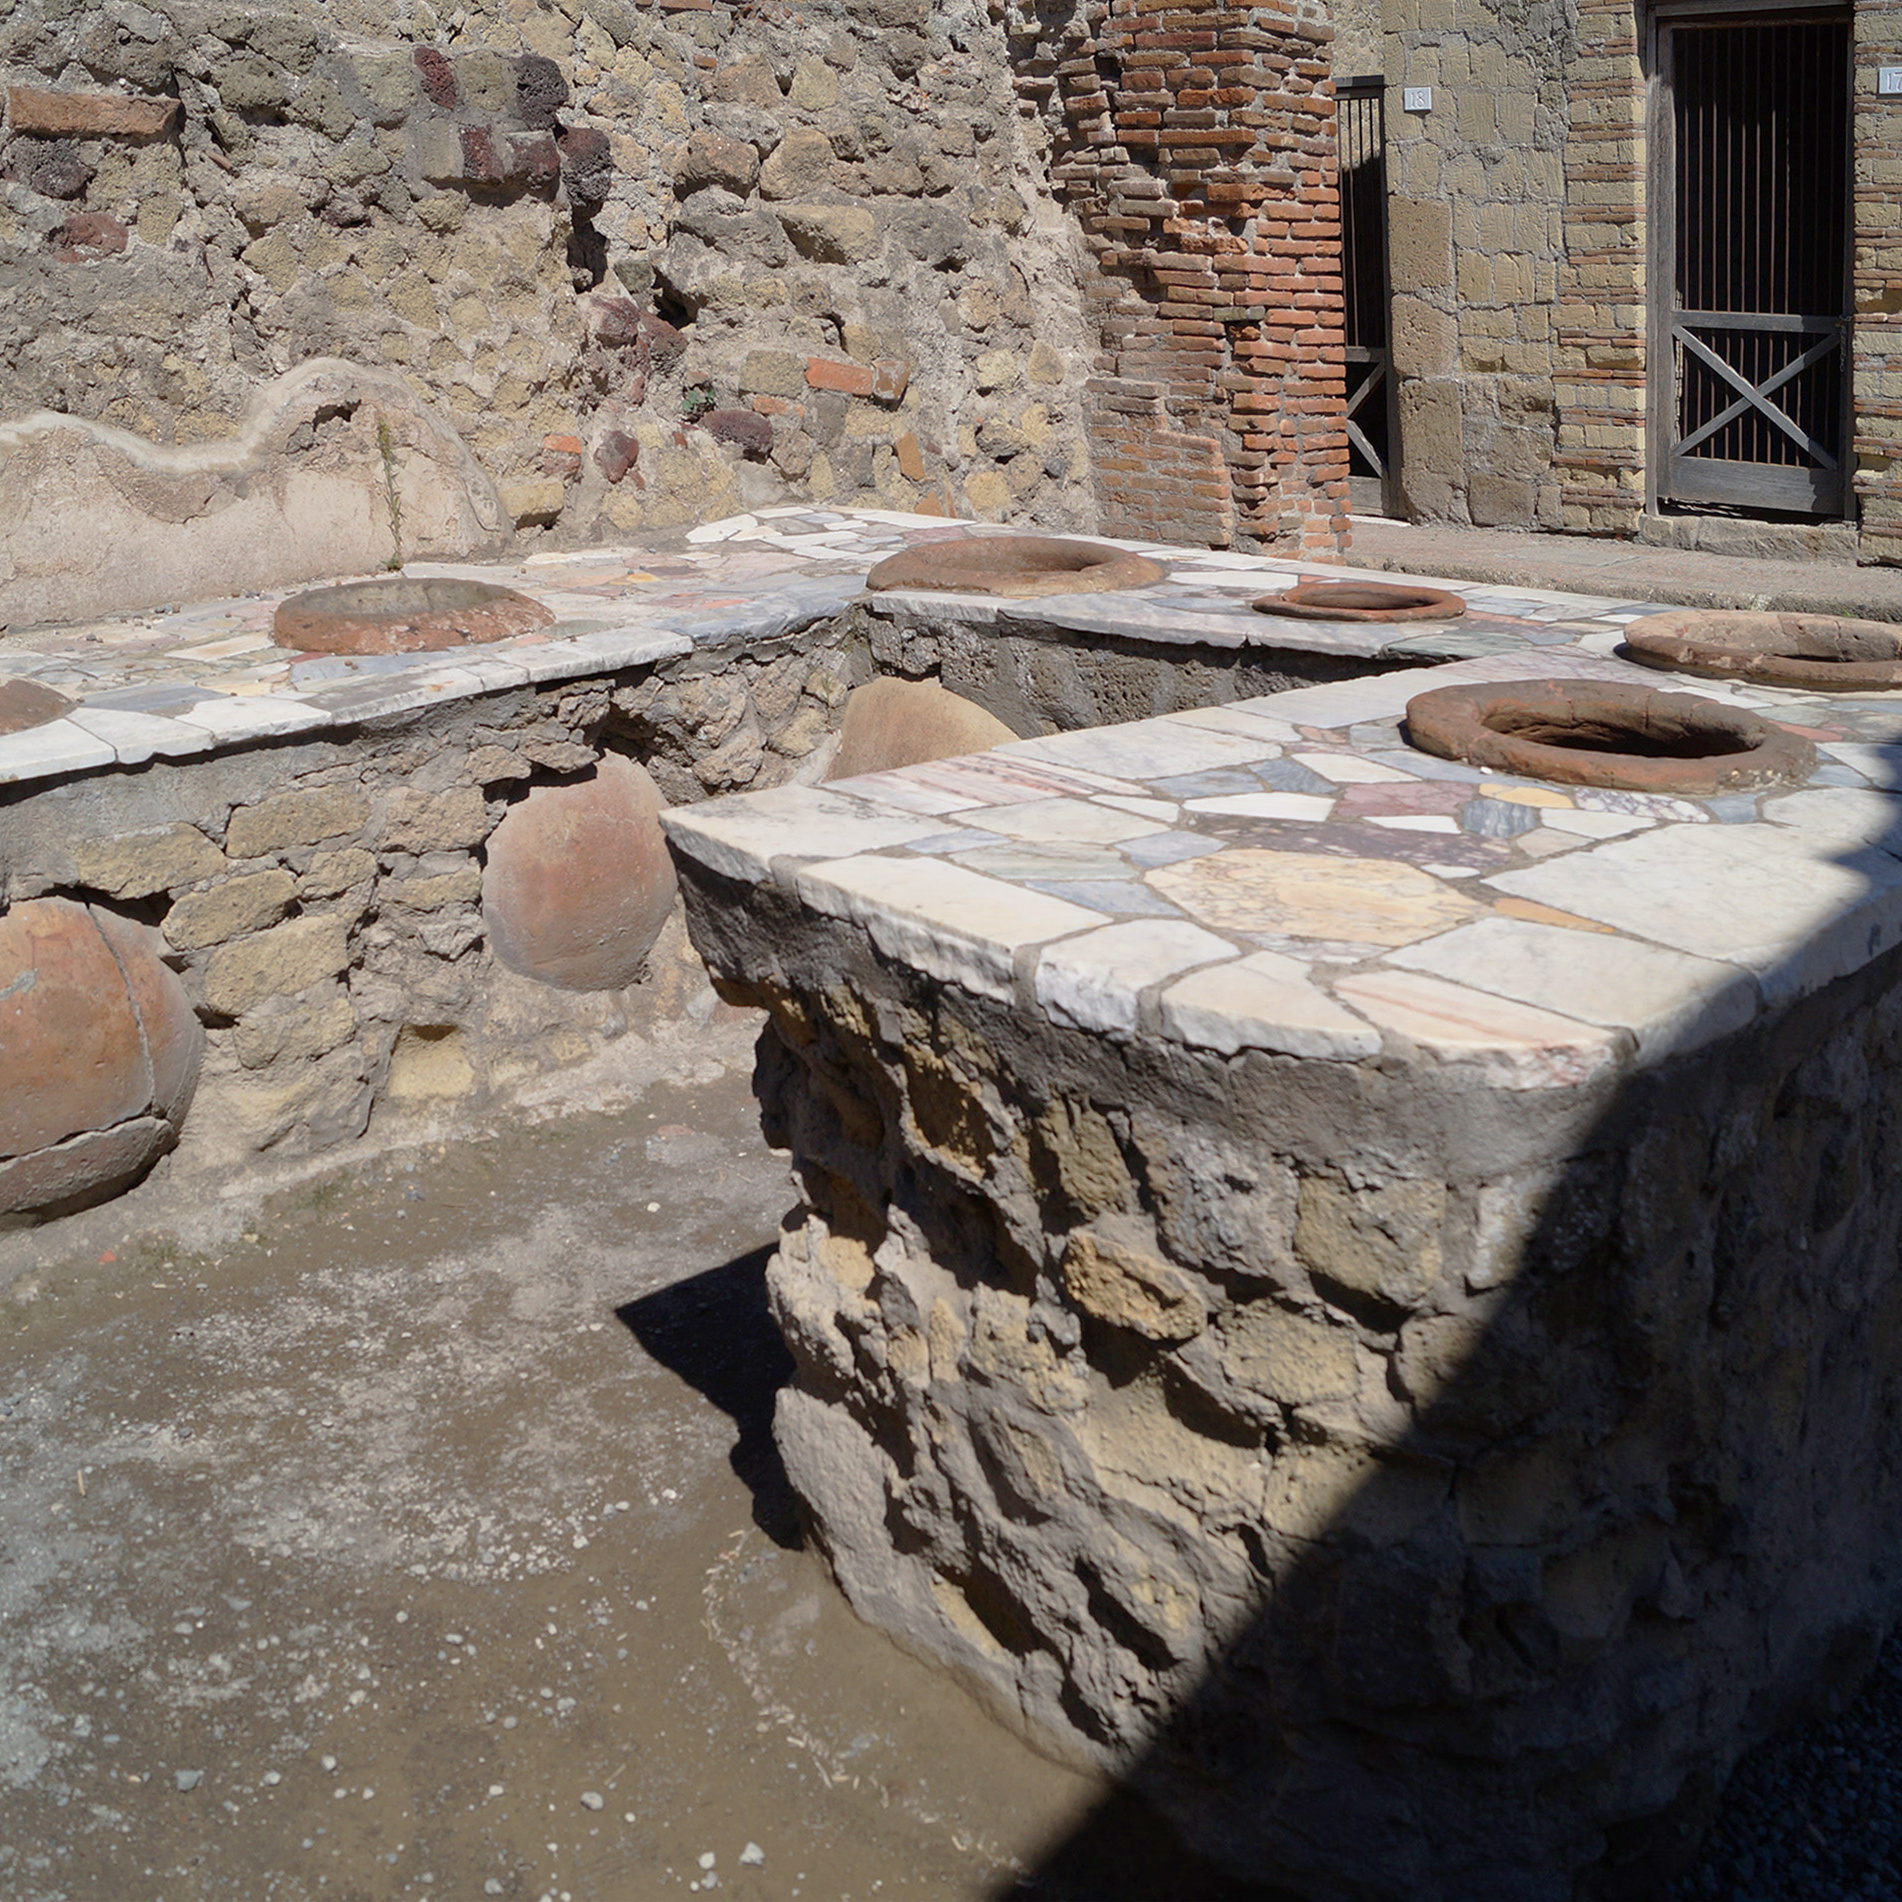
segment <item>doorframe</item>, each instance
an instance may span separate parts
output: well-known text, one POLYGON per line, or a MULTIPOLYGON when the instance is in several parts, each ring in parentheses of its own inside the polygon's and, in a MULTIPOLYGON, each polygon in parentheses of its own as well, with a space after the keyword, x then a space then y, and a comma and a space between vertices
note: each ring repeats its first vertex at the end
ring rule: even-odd
MULTIPOLYGON (((1401 490, 1400 473, 1402 451, 1397 381, 1393 363, 1393 292, 1389 228, 1390 182, 1386 122, 1386 95, 1391 89, 1384 72, 1336 77, 1333 83, 1337 101, 1337 171, 1340 152, 1338 102, 1347 97, 1372 98, 1379 102, 1380 145, 1378 155, 1380 186, 1378 197, 1378 256, 1384 308, 1386 341, 1379 389, 1376 394, 1383 413, 1386 448, 1384 471, 1376 479, 1380 486, 1380 513, 1387 518, 1399 518, 1401 490)), ((1346 205, 1345 177, 1336 180, 1346 205)), ((1346 246, 1343 242, 1343 289, 1346 275, 1346 246)), ((1370 480, 1350 476, 1350 482, 1370 480)))
POLYGON ((1647 222, 1645 324, 1645 514, 1656 517, 1665 501, 1660 490, 1676 408, 1675 354, 1670 321, 1675 305, 1676 223, 1676 128, 1671 79, 1671 27, 1680 24, 1711 25, 1839 20, 1848 27, 1844 172, 1851 193, 1845 212, 1842 306, 1844 313, 1841 439, 1844 471, 1841 513, 1810 518, 1819 523, 1860 518, 1854 466, 1855 424, 1854 272, 1857 237, 1854 198, 1856 40, 1853 0, 1650 0, 1642 42, 1647 76, 1645 193, 1647 222))

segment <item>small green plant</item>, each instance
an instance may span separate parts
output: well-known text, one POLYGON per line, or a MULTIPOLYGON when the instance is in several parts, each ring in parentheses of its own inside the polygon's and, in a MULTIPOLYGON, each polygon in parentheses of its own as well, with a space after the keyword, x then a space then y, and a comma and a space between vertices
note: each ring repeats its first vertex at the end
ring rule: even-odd
POLYGON ((386 566, 393 571, 399 571, 403 566, 401 505, 397 477, 394 437, 387 420, 379 417, 377 428, 378 447, 384 470, 387 507, 394 547, 386 566))
POLYGON ((710 386, 704 384, 690 387, 682 391, 681 410, 684 418, 690 422, 698 420, 702 415, 716 406, 716 398, 710 386))

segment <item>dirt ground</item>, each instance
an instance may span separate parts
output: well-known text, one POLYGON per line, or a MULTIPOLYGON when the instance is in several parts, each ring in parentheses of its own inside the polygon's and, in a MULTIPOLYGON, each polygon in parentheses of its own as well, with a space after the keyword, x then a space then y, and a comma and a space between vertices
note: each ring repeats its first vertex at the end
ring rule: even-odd
POLYGON ((749 1090, 750 1026, 736 1022, 660 1057, 620 1105, 358 1160, 257 1201, 185 1202, 162 1184, 53 1229, 1 1237, 0 1482, 0 1894, 16 1902, 482 1897, 626 1902, 692 1893, 816 1901, 1218 1893, 1171 1845, 1145 1837, 1115 1871, 1031 1872, 1102 1792, 1025 1748, 944 1681, 856 1623, 800 1536, 769 1437, 771 1398, 788 1365, 763 1303, 765 1254, 793 1193, 784 1163, 761 1145, 749 1090))
MULTIPOLYGON (((0 1235, 0 1902, 380 1902, 399 1897, 625 1902, 708 1893, 772 1902, 1241 1902, 1241 1897, 1125 1796, 1036 1755, 958 1691, 853 1619, 801 1534, 769 1437, 772 1399, 789 1366, 764 1305, 764 1261, 793 1191, 785 1164, 760 1143, 749 1084, 752 1025, 726 1011, 716 1028, 652 1048, 483 1135, 381 1146, 276 1185, 182 1186, 160 1174, 119 1202, 42 1230, 0 1235)), ((1839 1724, 1807 1727, 1755 1754, 1733 1787, 1701 1864, 1672 1893, 1740 1899, 1885 1895, 1902 1764, 1890 1741, 1902 1650, 1839 1724), (1811 1807, 1762 1794, 1816 1786, 1831 1822, 1826 1870, 1811 1807), (1864 1802, 1832 1809, 1852 1759, 1864 1802)))

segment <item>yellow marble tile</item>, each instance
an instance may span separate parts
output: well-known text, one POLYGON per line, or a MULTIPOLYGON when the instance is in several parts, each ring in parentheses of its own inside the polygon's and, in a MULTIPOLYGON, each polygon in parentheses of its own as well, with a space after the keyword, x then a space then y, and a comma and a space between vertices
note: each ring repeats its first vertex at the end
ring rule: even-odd
POLYGON ((1572 808, 1575 803, 1571 796, 1546 787, 1521 786, 1498 788, 1482 786, 1478 790, 1480 796, 1504 802, 1535 807, 1559 809, 1572 808))
POLYGON ((1151 870, 1144 881, 1200 922, 1230 931, 1271 933, 1278 936, 1390 946, 1408 944, 1484 915, 1485 907, 1409 864, 1379 859, 1356 860, 1255 849, 1236 849, 1151 870))
POLYGON ((1613 928, 1565 911, 1546 906, 1535 901, 1505 896, 1496 903, 1495 910, 1499 915, 1528 922, 1541 923, 1608 935, 1618 935, 1613 928))

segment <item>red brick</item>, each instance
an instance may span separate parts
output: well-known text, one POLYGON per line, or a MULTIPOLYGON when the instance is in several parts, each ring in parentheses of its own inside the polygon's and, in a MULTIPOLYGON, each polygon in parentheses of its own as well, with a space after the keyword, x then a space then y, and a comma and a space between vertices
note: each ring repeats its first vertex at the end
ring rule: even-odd
POLYGON ((870 365, 809 357, 806 368, 806 379, 809 386, 819 390, 839 392, 857 396, 870 396, 874 391, 875 373, 870 365))
POLYGON ((67 92, 35 87, 14 86, 7 90, 8 119, 11 131, 43 137, 115 137, 150 138, 171 132, 181 109, 176 99, 141 97, 115 93, 67 92))

